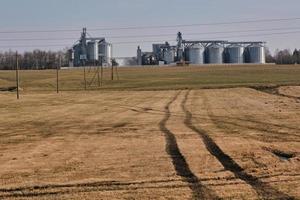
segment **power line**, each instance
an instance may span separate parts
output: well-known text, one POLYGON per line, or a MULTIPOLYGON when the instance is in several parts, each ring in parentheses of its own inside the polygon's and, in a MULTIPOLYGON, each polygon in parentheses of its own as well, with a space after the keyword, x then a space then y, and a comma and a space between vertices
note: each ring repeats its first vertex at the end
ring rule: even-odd
MULTIPOLYGON (((230 36, 226 36, 222 37, 223 39, 232 38, 243 37, 247 37, 262 36, 269 36, 278 35, 282 35, 293 34, 300 33, 300 31, 293 31, 289 32, 283 32, 267 33, 263 34, 265 33, 259 34, 250 34, 240 35, 230 36)), ((204 38, 205 40, 210 39, 212 38, 204 38)))
MULTIPOLYGON (((141 26, 123 27, 103 28, 93 28, 88 30, 91 31, 99 31, 110 30, 108 31, 115 30, 129 30, 150 29, 156 29, 175 28, 184 27, 205 26, 210 26, 223 25, 242 24, 255 23, 272 22, 276 22, 293 21, 300 20, 300 17, 296 17, 292 18, 283 18, 263 19, 248 20, 240 21, 220 22, 209 23, 205 23, 185 24, 170 25, 150 26, 141 26)), ((58 29, 54 30, 18 30, 0 31, 0 34, 7 33, 43 33, 64 32, 77 32, 81 30, 79 29, 58 29)))
MULTIPOLYGON (((283 32, 260 34, 253 34, 241 35, 231 36, 227 36, 221 37, 224 39, 229 38, 233 38, 240 37, 238 38, 244 37, 263 36, 283 35, 284 35, 300 33, 300 31, 292 31, 290 32, 283 32)), ((10 48, 29 47, 62 47, 71 46, 68 44, 47 44, 43 45, 29 45, 11 46, 0 46, 0 48, 10 48)), ((154 41, 155 40, 149 41, 144 40, 142 41, 130 41, 116 42, 112 43, 113 45, 120 44, 118 45, 127 44, 134 44, 151 43, 164 43, 165 41, 160 40, 159 42, 158 40, 154 41)), ((176 42, 176 40, 167 40, 170 42, 176 42)), ((208 39, 212 39, 210 38, 201 38, 205 40, 208 39)))
POLYGON ((32 48, 37 47, 66 47, 71 45, 69 44, 43 44, 45 45, 39 44, 41 45, 23 45, 13 46, 15 45, 9 46, 0 46, 0 48, 21 48, 25 47, 23 48, 30 47, 34 47, 32 48))
MULTIPOLYGON (((245 37, 261 36, 265 36, 280 35, 293 34, 300 33, 300 31, 293 31, 291 32, 282 32, 274 33, 258 34, 253 34, 241 35, 229 36, 221 37, 224 39, 230 38, 245 37)), ((127 41, 123 42, 116 42, 111 44, 128 44, 145 43, 151 43, 162 42, 166 42, 164 41, 139 41, 141 42, 134 41, 130 41, 126 42, 127 41)), ((211 38, 201 38, 204 40, 211 40, 211 38)), ((176 42, 176 40, 167 40, 171 42, 176 42)), ((186 40, 188 40, 187 38, 186 40)))
POLYGON ((16 39, 10 38, 8 39, 0 39, 0 41, 54 41, 63 40, 61 41, 66 40, 76 40, 79 38, 18 38, 16 39))
MULTIPOLYGON (((273 30, 299 30, 300 28, 300 27, 295 27, 291 28, 280 28, 262 29, 257 29, 243 30, 225 31, 204 32, 192 33, 185 33, 182 35, 201 35, 214 34, 218 34, 235 33, 253 32, 275 31, 273 30)), ((152 35, 137 35, 119 36, 111 36, 105 37, 110 39, 127 38, 140 38, 155 37, 170 36, 174 36, 174 34, 156 34, 152 35)))
POLYGON ((114 30, 121 30, 140 29, 147 29, 172 28, 185 27, 202 26, 206 26, 225 25, 240 24, 253 23, 272 22, 280 22, 287 21, 300 20, 300 17, 297 17, 293 18, 285 18, 269 19, 265 19, 249 20, 239 21, 223 22, 207 23, 183 24, 171 25, 153 26, 141 26, 129 27, 111 28, 101 28, 89 29, 89 31, 93 31, 114 30))
POLYGON ((4 34, 21 33, 19 34, 26 33, 49 33, 64 32, 79 32, 82 30, 80 29, 59 29, 55 30, 14 30, 4 31, 0 31, 0 34, 4 34))
MULTIPOLYGON (((282 30, 286 31, 291 30, 299 30, 300 28, 300 27, 292 27, 288 28, 280 28, 260 29, 256 29, 242 30, 226 31, 208 32, 188 33, 184 33, 184 35, 198 35, 217 34, 236 33, 255 32, 261 32, 278 30, 282 30)), ((65 40, 76 40, 79 38, 18 38, 16 39, 10 38, 8 39, 0 39, 0 41, 46 41, 65 40)), ((169 34, 165 34, 141 35, 129 35, 121 36, 123 35, 117 36, 103 36, 106 38, 113 39, 132 38, 148 38, 155 37, 170 36, 174 36, 174 34, 167 33, 169 34)))

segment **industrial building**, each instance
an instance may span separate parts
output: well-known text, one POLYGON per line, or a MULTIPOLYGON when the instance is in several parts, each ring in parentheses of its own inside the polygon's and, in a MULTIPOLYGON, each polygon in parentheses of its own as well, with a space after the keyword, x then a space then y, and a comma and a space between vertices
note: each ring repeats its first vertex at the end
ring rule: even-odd
POLYGON ((87 35, 86 28, 84 28, 78 43, 73 46, 69 51, 69 65, 72 66, 79 66, 92 65, 111 66, 112 64, 112 44, 106 42, 105 38, 101 37, 96 38, 92 37, 87 37, 87 35))
POLYGON ((238 42, 234 42, 219 40, 215 40, 207 41, 203 40, 195 41, 187 40, 183 40, 181 32, 177 33, 177 45, 172 46, 167 42, 164 44, 152 44, 152 52, 143 52, 139 46, 137 52, 137 57, 138 65, 156 65, 178 63, 185 63, 198 65, 205 64, 222 64, 226 63, 235 64, 251 63, 260 64, 265 64, 265 42, 259 41, 238 42))

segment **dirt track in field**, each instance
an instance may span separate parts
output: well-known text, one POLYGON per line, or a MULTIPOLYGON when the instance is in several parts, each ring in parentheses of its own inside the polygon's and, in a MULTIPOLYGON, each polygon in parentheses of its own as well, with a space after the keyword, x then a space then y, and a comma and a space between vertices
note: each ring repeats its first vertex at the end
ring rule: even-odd
POLYGON ((158 199, 162 197, 174 199, 296 199, 300 197, 299 189, 300 177, 299 163, 300 135, 300 109, 296 99, 246 88, 208 90, 139 92, 107 92, 100 94, 93 92, 83 94, 73 93, 66 93, 58 97, 54 95, 26 95, 19 106, 11 94, 0 94, 6 100, 0 103, 1 126, 0 131, 0 199, 96 199, 100 197, 104 199, 158 199))
POLYGON ((202 184, 197 176, 192 172, 187 163, 178 146, 175 135, 169 130, 166 126, 167 121, 170 119, 171 114, 170 110, 170 106, 173 102, 177 100, 177 98, 180 93, 178 93, 165 107, 165 113, 166 111, 165 117, 160 123, 160 127, 161 131, 165 133, 166 141, 166 151, 170 157, 171 157, 174 168, 175 169, 177 174, 183 178, 183 180, 189 184, 189 186, 193 193, 193 197, 191 198, 198 199, 217 199, 218 197, 210 190, 202 184))
POLYGON ((271 197, 275 198, 286 199, 293 199, 288 195, 275 189, 268 184, 263 182, 256 177, 250 174, 246 173, 242 167, 238 164, 228 155, 224 152, 220 148, 210 136, 203 130, 194 126, 192 122, 193 117, 191 112, 187 110, 186 106, 186 102, 190 92, 187 92, 184 100, 182 103, 182 108, 186 115, 185 122, 186 126, 192 130, 200 135, 208 151, 223 165, 224 169, 228 170, 234 174, 238 178, 244 181, 252 187, 258 194, 260 198, 266 199, 271 197))

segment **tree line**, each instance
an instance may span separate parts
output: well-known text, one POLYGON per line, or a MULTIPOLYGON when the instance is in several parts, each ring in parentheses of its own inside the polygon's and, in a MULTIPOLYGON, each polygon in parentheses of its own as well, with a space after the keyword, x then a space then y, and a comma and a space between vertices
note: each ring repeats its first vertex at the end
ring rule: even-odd
MULTIPOLYGON (((49 51, 35 50, 30 52, 26 52, 18 54, 18 60, 20 69, 33 69, 37 70, 44 69, 55 69, 60 65, 60 61, 62 66, 68 66, 68 56, 67 51, 49 51)), ((0 69, 5 70, 15 69, 16 65, 16 52, 11 51, 8 51, 4 52, 0 52, 0 69)))
MULTIPOLYGON (((35 51, 26 52, 19 54, 18 57, 20 69, 32 69, 36 70, 47 69, 56 69, 60 64, 61 59, 61 65, 66 67, 69 65, 68 50, 58 51, 51 51, 33 50, 35 51)), ((292 53, 289 49, 280 50, 276 50, 273 56, 267 48, 266 53, 266 63, 287 64, 300 64, 300 50, 295 49, 292 53)), ((8 70, 15 69, 16 63, 16 52, 10 51, 0 52, 0 70, 8 70)))
POLYGON ((285 64, 300 64, 300 49, 298 50, 296 49, 292 52, 289 50, 288 49, 280 50, 277 49, 274 54, 275 55, 271 55, 271 54, 267 48, 266 53, 266 62, 268 63, 285 64))

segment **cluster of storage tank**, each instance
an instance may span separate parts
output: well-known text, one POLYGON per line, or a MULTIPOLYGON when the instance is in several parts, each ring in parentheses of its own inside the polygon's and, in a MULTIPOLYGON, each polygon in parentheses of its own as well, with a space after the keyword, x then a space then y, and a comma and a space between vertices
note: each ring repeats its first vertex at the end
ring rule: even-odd
POLYGON ((87 43, 87 59, 90 61, 99 61, 105 64, 111 64, 112 52, 112 46, 111 44, 106 42, 91 41, 87 43))
POLYGON ((193 45, 189 47, 185 48, 185 60, 190 62, 190 64, 215 64, 232 63, 239 64, 246 63, 250 63, 265 64, 265 49, 263 45, 259 44, 251 44, 245 47, 237 43, 235 44, 231 44, 226 47, 224 45, 213 43, 205 48, 201 45, 193 45))
POLYGON ((81 44, 76 44, 70 52, 70 57, 72 61, 73 59, 74 66, 78 66, 82 65, 82 60, 85 60, 86 63, 99 63, 105 65, 111 65, 112 59, 112 46, 111 44, 104 41, 90 40, 92 41, 87 42, 86 48, 86 52, 83 52, 83 48, 82 48, 81 44))

